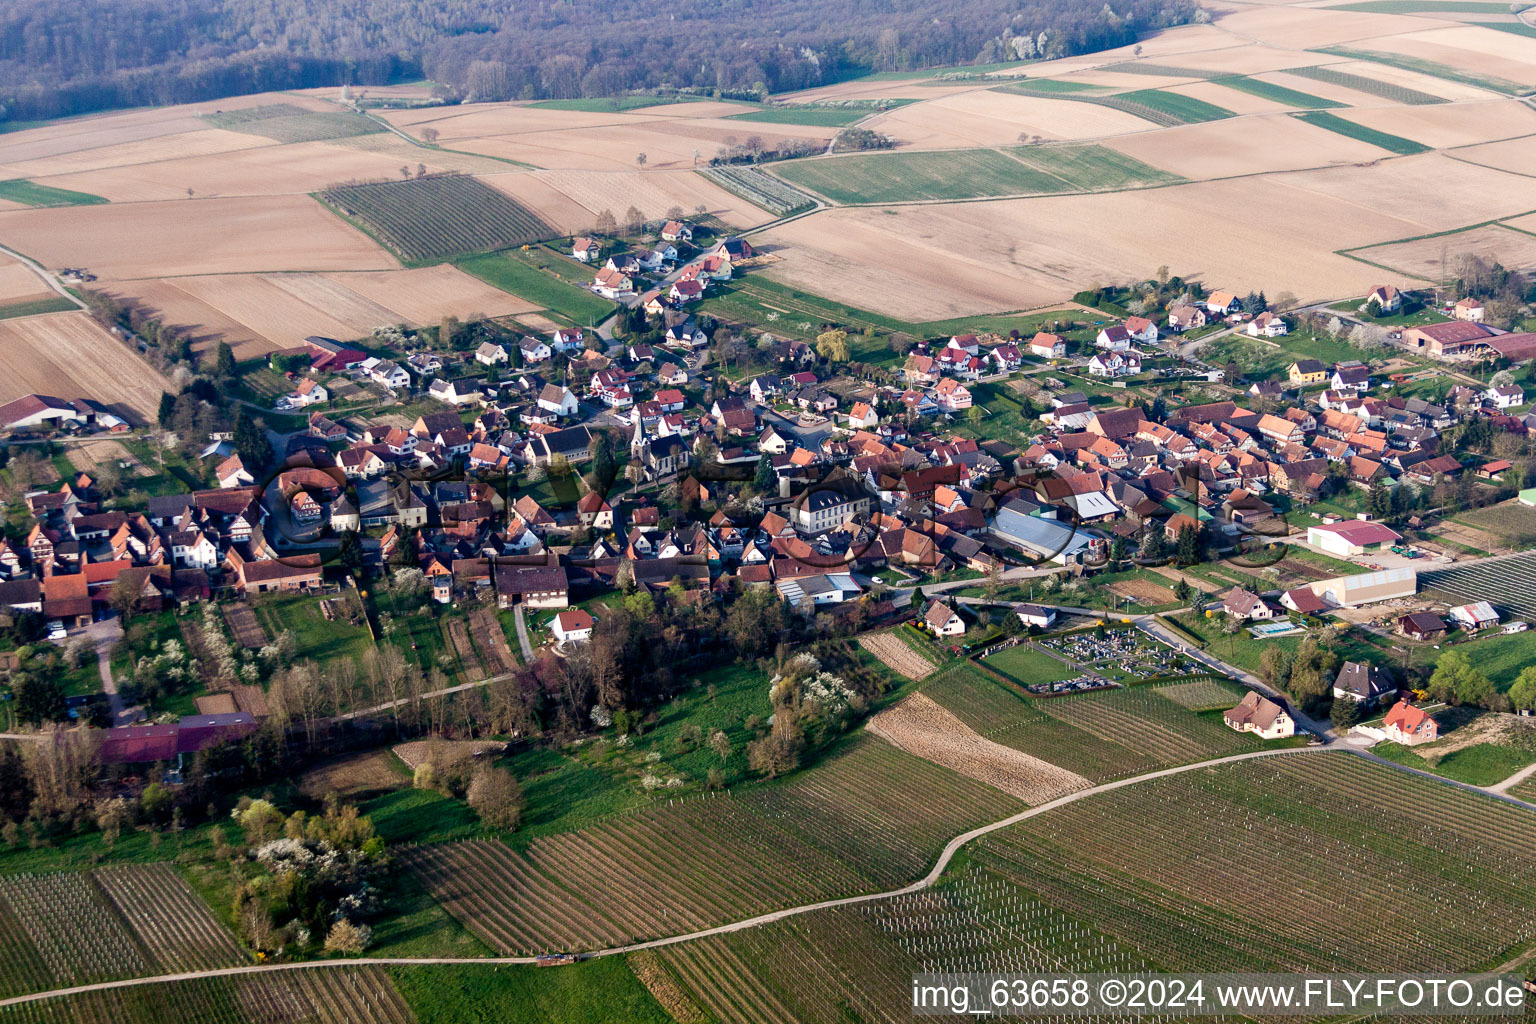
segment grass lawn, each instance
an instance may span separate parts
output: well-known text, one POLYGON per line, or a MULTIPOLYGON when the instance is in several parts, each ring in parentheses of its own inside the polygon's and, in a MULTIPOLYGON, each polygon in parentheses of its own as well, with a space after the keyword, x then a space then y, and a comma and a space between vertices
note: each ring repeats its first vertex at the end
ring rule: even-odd
POLYGON ((1437 759, 1426 758, 1412 748, 1391 742, 1383 742, 1371 747, 1372 752, 1393 762, 1478 786, 1488 786, 1503 780, 1536 760, 1536 751, 1513 746, 1489 743, 1476 744, 1456 750, 1437 759))
POLYGON ((1484 672, 1501 692, 1507 690, 1526 666, 1536 665, 1536 629, 1508 635, 1498 634, 1468 641, 1455 647, 1468 655, 1475 667, 1484 672))
POLYGON ((1296 115, 1300 120, 1335 133, 1356 139, 1400 155, 1409 155, 1428 151, 1430 147, 1410 139, 1373 129, 1325 111, 1314 111, 1310 113, 1296 115))
MULTIPOLYGON (((1223 634, 1215 620, 1199 618, 1192 623, 1188 614, 1171 619, 1180 627, 1198 637, 1207 644, 1206 652, 1223 661, 1257 674, 1263 652, 1269 646, 1279 646, 1294 653, 1304 639, 1303 635, 1256 639, 1245 628, 1230 636, 1223 634)), ((1393 664, 1394 660, 1385 648, 1390 642, 1359 630, 1351 629, 1343 632, 1333 649, 1341 660, 1355 660, 1384 665, 1393 664)))
POLYGON ((250 602, 270 639, 283 630, 290 631, 296 642, 296 659, 311 659, 323 666, 334 660, 359 661, 372 642, 366 627, 352 625, 344 620, 327 620, 322 616, 316 597, 299 594, 273 594, 257 597, 250 602))
POLYGON ((604 1024, 621 1021, 627 1024, 669 1024, 672 1020, 636 977, 623 957, 613 955, 558 968, 522 966, 462 965, 392 966, 389 973, 421 1024, 515 1024, 556 1021, 566 1024, 604 1024))
POLYGON ((575 324, 590 326, 610 315, 615 308, 614 304, 551 271, 560 257, 544 248, 527 251, 512 250, 469 257, 456 261, 459 267, 494 286, 537 304, 575 324))
POLYGON ((476 836, 482 832, 476 815, 461 801, 444 796, 436 791, 407 788, 380 795, 361 805, 361 811, 372 818, 378 834, 390 843, 417 842, 447 842, 476 836))
POLYGON ((43 185, 24 179, 0 180, 0 198, 34 207, 51 207, 106 204, 108 200, 100 196, 43 185))
POLYGON ((492 955, 493 951, 443 908, 423 886, 418 875, 409 871, 395 871, 385 882, 385 911, 373 925, 373 940, 369 947, 369 955, 387 957, 468 957, 492 955))
POLYGON ((1066 664, 1051 656, 1021 644, 1001 651, 984 659, 986 665, 1007 676, 1022 685, 1027 686, 1072 678, 1076 673, 1066 664))

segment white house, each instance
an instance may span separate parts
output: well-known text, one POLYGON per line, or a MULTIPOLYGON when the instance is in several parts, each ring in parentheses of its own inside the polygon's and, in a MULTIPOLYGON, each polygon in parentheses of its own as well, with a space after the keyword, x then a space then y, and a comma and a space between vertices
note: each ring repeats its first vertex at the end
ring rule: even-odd
POLYGON ((489 342, 482 342, 478 347, 475 353, 476 362, 487 366, 508 364, 509 359, 508 352, 503 346, 489 342))
POLYGON ((565 417, 575 416, 579 407, 578 399, 567 387, 550 383, 544 386, 539 395, 536 404, 539 409, 556 416, 565 417))
POLYGON ((934 403, 944 412, 957 412, 971 407, 973 400, 971 392, 956 380, 952 378, 944 378, 934 388, 932 394, 934 403))
POLYGON ((1288 334, 1288 326, 1283 318, 1271 312, 1266 311, 1257 315, 1250 321, 1245 330, 1249 336, 1270 338, 1282 336, 1288 334))
POLYGON ((600 255, 602 245, 596 240, 589 237, 578 237, 573 240, 572 256, 583 263, 589 263, 600 255))
POLYGON ((551 620, 550 627, 552 633, 560 644, 570 642, 582 642, 590 640, 595 623, 593 617, 585 610, 577 608, 562 611, 551 620))
POLYGON ((572 328, 568 329, 557 329, 552 334, 550 344, 551 351, 565 354, 578 353, 584 348, 584 332, 579 328, 572 328))
POLYGON ((594 278, 593 290, 605 297, 612 299, 633 294, 634 290, 634 283, 630 276, 618 270, 610 269, 605 267, 597 272, 594 278))
POLYGON ((1401 294, 1395 286, 1387 285, 1373 287, 1366 297, 1363 304, 1366 307, 1374 306, 1378 314, 1387 314, 1394 313, 1400 309, 1402 304, 1401 294))
POLYGON ((519 340, 518 346, 523 364, 535 364, 550 359, 553 351, 542 339, 526 336, 519 340))
POLYGON ((300 408, 329 401, 329 397, 327 389, 312 378, 303 378, 294 390, 285 395, 276 403, 279 408, 300 408))
POLYGON ((693 236, 693 228, 683 221, 669 220, 663 226, 659 236, 664 240, 670 242, 682 241, 691 243, 693 236))
POLYGON ((1088 370, 1091 375, 1107 377, 1117 377, 1131 375, 1141 372, 1141 355, 1133 350, 1123 352, 1107 351, 1098 353, 1088 362, 1088 370))
POLYGON ((1223 610, 1228 614, 1245 621, 1266 621, 1274 618, 1274 610, 1260 597, 1251 591, 1241 588, 1234 588, 1223 601, 1223 610))
POLYGON ((434 379, 429 386, 428 393, 430 397, 456 406, 483 402, 483 397, 477 388, 469 384, 439 379, 434 379))
POLYGON ((382 360, 373 366, 369 373, 370 378, 375 382, 391 389, 400 389, 408 386, 410 382, 409 372, 392 361, 382 360))
POLYGON ((848 417, 848 426, 852 429, 871 429, 878 425, 879 417, 873 406, 866 402, 856 402, 850 411, 848 417))
POLYGON ((1275 739, 1293 736, 1295 732, 1295 722, 1283 707, 1254 691, 1250 691, 1237 706, 1224 713, 1224 722, 1235 731, 1256 733, 1261 739, 1275 739))
POLYGON ((1516 385, 1510 385, 1498 385, 1490 387, 1484 392, 1484 399, 1498 409, 1506 409, 1525 404, 1523 389, 1516 385))
POLYGON ((1158 341, 1159 335, 1158 327, 1151 319, 1138 316, 1131 316, 1125 322, 1124 327, 1132 342, 1136 344, 1147 345, 1154 344, 1158 341))
POLYGON ((1470 297, 1464 297, 1453 306, 1453 315, 1460 320, 1477 323, 1481 323, 1485 319, 1486 313, 1485 305, 1481 300, 1470 297))
POLYGON ((963 634, 966 630, 964 621, 955 610, 946 605, 942 600, 933 599, 924 611, 923 623, 937 636, 955 636, 963 634))
POLYGON ((1022 623, 1027 627, 1049 628, 1056 621, 1057 613, 1055 609, 1029 604, 1017 605, 1015 611, 1022 623))
POLYGON ((1131 348, 1132 342, 1129 332, 1123 325, 1111 325, 1100 330, 1095 340, 1096 347, 1112 352, 1123 352, 1131 348))
POLYGON ((174 563, 179 567, 205 570, 217 567, 220 561, 218 548, 200 529, 174 531, 169 535, 174 563))
POLYGON ((1059 336, 1049 332, 1038 332, 1027 344, 1028 352, 1035 357, 1047 359, 1056 359, 1063 358, 1066 353, 1066 342, 1059 336))
POLYGON ((217 468, 216 475, 220 488, 225 489, 245 486, 255 483, 254 478, 244 466, 239 454, 228 456, 217 468))

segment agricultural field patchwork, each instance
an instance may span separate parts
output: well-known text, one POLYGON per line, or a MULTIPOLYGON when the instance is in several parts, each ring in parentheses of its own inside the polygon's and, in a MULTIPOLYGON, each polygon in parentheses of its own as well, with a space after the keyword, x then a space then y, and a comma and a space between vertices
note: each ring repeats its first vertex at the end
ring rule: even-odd
POLYGON ((203 119, 216 128, 262 136, 284 144, 322 141, 383 132, 387 130, 382 124, 364 115, 346 111, 315 111, 294 105, 278 103, 204 115, 203 119))
POLYGON ((1420 589, 1433 591, 1460 603, 1488 600, 1498 609, 1525 619, 1536 619, 1536 552, 1526 552, 1493 560, 1421 571, 1419 575, 1420 589))
POLYGON ((1286 74, 1295 75, 1373 95, 1394 103, 1409 105, 1428 105, 1448 102, 1445 98, 1398 84, 1322 66, 1288 68, 1286 74))
POLYGON ((1157 168, 1107 147, 1098 145, 1075 146, 1024 147, 1007 150, 1010 155, 1083 191, 1107 191, 1170 184, 1182 180, 1179 176, 1157 168))
POLYGON ((1316 109, 1347 106, 1344 102, 1328 99, 1259 79, 1244 77, 1224 77, 1213 79, 1215 84, 1243 92, 1299 109, 1316 109))
POLYGON ((1063 94, 1061 98, 1102 105, 1139 117, 1161 128, 1223 119, 1235 116, 1233 111, 1192 97, 1157 89, 1143 89, 1105 95, 1063 94))
POLYGON ((401 855, 445 908, 495 949, 524 952, 566 947, 585 948, 717 924, 790 904, 897 885, 918 876, 952 835, 1021 807, 1015 799, 899 750, 883 740, 864 736, 789 780, 735 793, 685 799, 670 806, 658 806, 580 831, 536 839, 521 850, 495 840, 410 848, 401 855))
POLYGON ((319 194, 325 202, 363 224, 381 241, 407 261, 430 262, 468 253, 506 248, 554 236, 555 230, 510 196, 466 175, 442 175, 330 188, 319 194))

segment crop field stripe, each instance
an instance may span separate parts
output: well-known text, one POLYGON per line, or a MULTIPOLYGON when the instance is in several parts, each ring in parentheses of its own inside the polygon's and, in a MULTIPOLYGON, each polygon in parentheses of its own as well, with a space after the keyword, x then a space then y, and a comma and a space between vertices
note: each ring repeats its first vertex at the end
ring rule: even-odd
POLYGON ((1530 38, 1536 38, 1536 28, 1523 22, 1478 22, 1476 26, 1523 36, 1530 38))
POLYGON ((1171 184, 1184 180, 1178 175, 1162 170, 1102 145, 1090 144, 1077 146, 1022 147, 1005 150, 1011 156, 1067 182, 1069 186, 1084 191, 1116 190, 1135 187, 1171 184))
POLYGON ((1031 194, 1051 194, 1073 190, 1067 182, 994 149, 851 155, 789 162, 776 169, 777 176, 840 203, 853 205, 922 200, 949 200, 1031 194))
POLYGON ((703 169, 698 172, 701 176, 729 192, 771 213, 783 216, 817 205, 815 198, 778 177, 767 173, 755 167, 729 166, 703 169))
POLYGON ((1450 101, 1442 97, 1392 83, 1323 66, 1287 68, 1285 73, 1336 85, 1406 105, 1428 105, 1443 104, 1450 101))
POLYGON ((1244 76, 1211 79, 1216 84, 1299 109, 1317 109, 1347 107, 1348 103, 1328 99, 1280 85, 1244 76))
POLYGON ((1356 139, 1400 155, 1411 155, 1430 151, 1430 147, 1409 139, 1379 131, 1324 111, 1313 112, 1293 115, 1297 119, 1340 135, 1356 139))
POLYGON ((1203 80, 1211 80, 1219 78, 1228 73, 1222 72, 1171 66, 1139 61, 1130 61, 1107 66, 1099 70, 1129 74, 1139 74, 1152 76, 1176 78, 1182 77, 1203 80))
POLYGON ((37 208, 107 204, 109 200, 97 195, 40 184, 26 179, 0 180, 0 198, 37 208))
POLYGON ((1090 93, 1107 91, 1109 87, 1096 84, 1055 79, 1028 79, 998 87, 991 91, 1027 94, 1038 94, 1055 95, 1061 93, 1090 93))
POLYGON ((1494 76, 1485 76, 1461 71, 1451 66, 1428 60, 1368 50, 1358 50, 1343 46, 1317 47, 1315 51, 1356 60, 1373 62, 1438 78, 1509 95, 1520 96, 1526 91, 1526 86, 1494 76))
POLYGON ((857 109, 826 107, 783 106, 730 115, 725 120, 825 127, 843 127, 881 112, 874 109, 857 109))
POLYGON ((367 116, 350 111, 315 111, 292 104, 280 103, 202 115, 202 120, 216 128, 266 137, 284 144, 332 140, 386 132, 383 124, 367 116))
POLYGON ((1422 13, 1510 13, 1511 4, 1489 0, 1361 0, 1356 2, 1330 6, 1327 10, 1401 14, 1422 13))

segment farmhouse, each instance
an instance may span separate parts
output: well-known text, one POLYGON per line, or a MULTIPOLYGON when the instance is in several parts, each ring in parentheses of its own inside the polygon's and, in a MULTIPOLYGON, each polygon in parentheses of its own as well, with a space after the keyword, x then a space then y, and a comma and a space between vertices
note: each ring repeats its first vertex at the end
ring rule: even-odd
POLYGON ((1444 357, 1464 354, 1474 350, 1494 334, 1478 323, 1462 321, 1404 327, 1401 342, 1405 348, 1426 353, 1434 357, 1444 357))
POLYGON ((933 599, 924 611, 924 624, 937 636, 955 636, 963 634, 966 630, 965 622, 958 613, 941 600, 933 599))
POLYGON ((1293 736, 1295 732, 1295 722, 1283 706, 1251 690, 1237 706, 1225 712, 1223 718, 1228 727, 1239 732, 1251 732, 1263 739, 1275 739, 1293 736))
POLYGON ((1397 621, 1397 631, 1402 635, 1421 641, 1427 641, 1444 635, 1447 631, 1447 625, 1438 615, 1427 611, 1420 611, 1401 616, 1397 621))
POLYGON ((1396 287, 1389 285, 1380 285, 1372 288, 1367 295, 1363 304, 1367 309, 1374 308, 1377 315, 1395 313, 1402 307, 1402 295, 1396 287))
POLYGON ((1059 359, 1064 357, 1066 353, 1066 342, 1056 334, 1041 331, 1037 333, 1027 344, 1028 352, 1035 357, 1047 359, 1059 359))
POLYGON ((1475 323, 1481 323, 1485 320, 1486 309, 1482 300, 1471 297, 1464 297, 1456 302, 1452 311, 1452 315, 1459 320, 1475 323))
POLYGON ((1388 737, 1391 741, 1410 746, 1431 742, 1438 739, 1438 722, 1420 708, 1400 699, 1389 711, 1384 722, 1384 727, 1388 737))

